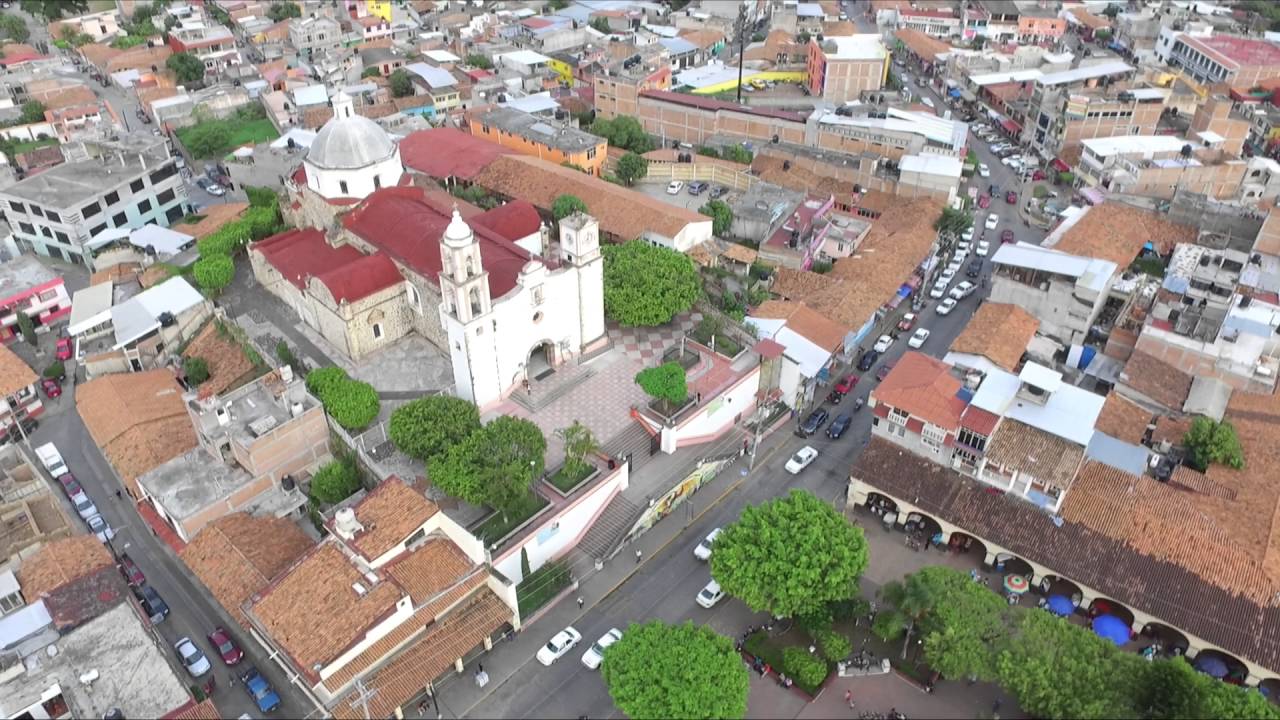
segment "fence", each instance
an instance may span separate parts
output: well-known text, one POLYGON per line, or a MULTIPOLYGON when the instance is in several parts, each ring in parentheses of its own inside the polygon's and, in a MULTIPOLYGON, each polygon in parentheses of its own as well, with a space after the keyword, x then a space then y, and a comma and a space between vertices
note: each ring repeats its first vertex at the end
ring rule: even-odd
POLYGON ((758 179, 744 171, 732 169, 708 162, 672 163, 650 161, 646 180, 664 182, 674 180, 688 181, 697 180, 718 184, 740 191, 748 190, 758 179))

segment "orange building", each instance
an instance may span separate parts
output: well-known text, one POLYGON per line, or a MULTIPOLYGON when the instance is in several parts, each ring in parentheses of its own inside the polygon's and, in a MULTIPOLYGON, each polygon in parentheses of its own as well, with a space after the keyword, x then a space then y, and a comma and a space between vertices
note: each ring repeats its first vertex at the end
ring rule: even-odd
POLYGON ((511 149, 519 153, 532 156, 558 164, 569 163, 597 177, 601 177, 607 154, 607 140, 566 125, 557 119, 538 116, 508 107, 497 107, 471 115, 469 121, 472 134, 511 149))

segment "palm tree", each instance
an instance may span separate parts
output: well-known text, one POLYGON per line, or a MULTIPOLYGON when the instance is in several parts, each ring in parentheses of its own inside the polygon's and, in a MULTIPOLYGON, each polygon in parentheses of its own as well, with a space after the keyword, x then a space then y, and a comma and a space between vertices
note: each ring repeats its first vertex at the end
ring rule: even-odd
POLYGON ((935 600, 929 588, 923 583, 917 581, 917 575, 908 576, 906 583, 896 581, 888 583, 882 587, 879 594, 882 600, 893 608, 893 612, 901 618, 906 630, 901 657, 905 661, 912 636, 918 624, 932 611, 935 600))

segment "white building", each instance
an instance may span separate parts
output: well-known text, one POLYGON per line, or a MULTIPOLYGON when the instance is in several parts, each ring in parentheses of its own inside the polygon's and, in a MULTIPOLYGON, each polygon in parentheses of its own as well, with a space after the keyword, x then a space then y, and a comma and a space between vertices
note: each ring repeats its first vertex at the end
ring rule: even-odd
POLYGON ((383 129, 370 119, 355 114, 351 97, 340 91, 333 99, 334 118, 325 124, 312 142, 303 163, 308 187, 326 200, 347 199, 363 199, 377 189, 397 185, 403 173, 399 149, 383 129))

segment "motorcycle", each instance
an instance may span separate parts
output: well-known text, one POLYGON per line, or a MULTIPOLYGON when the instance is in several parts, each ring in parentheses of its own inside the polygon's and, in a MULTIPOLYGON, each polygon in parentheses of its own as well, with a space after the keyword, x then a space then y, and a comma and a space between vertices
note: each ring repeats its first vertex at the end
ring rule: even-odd
POLYGON ((864 406, 865 402, 863 398, 860 397, 855 400, 853 410, 855 412, 859 411, 864 406))

